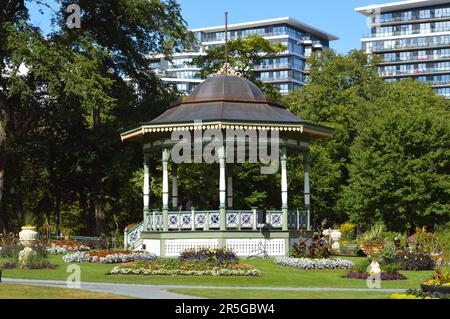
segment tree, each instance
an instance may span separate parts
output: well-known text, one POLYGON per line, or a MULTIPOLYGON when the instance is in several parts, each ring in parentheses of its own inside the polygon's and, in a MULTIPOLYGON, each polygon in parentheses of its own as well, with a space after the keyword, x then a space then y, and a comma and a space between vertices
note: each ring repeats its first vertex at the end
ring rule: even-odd
POLYGON ((444 98, 437 96, 431 88, 418 82, 402 81, 394 84, 386 84, 387 90, 378 100, 376 109, 371 113, 367 114, 367 118, 358 125, 358 135, 350 149, 351 164, 349 166, 350 177, 348 185, 344 187, 340 204, 353 221, 363 224, 368 224, 382 220, 391 230, 402 231, 413 229, 417 226, 432 226, 447 222, 450 218, 450 115, 448 106, 444 98))
MULTIPOLYGON (((341 187, 346 185, 348 178, 349 148, 357 134, 356 127, 367 115, 373 108, 374 102, 382 92, 382 81, 377 72, 375 59, 368 63, 368 57, 364 52, 355 50, 346 55, 339 55, 329 49, 322 52, 314 53, 308 60, 310 67, 310 81, 305 87, 290 94, 285 98, 285 103, 291 111, 308 121, 330 127, 334 129, 333 137, 327 141, 312 143, 311 148, 312 163, 311 182, 311 191, 315 222, 326 219, 330 224, 343 221, 346 217, 344 212, 338 208, 337 203, 341 187)), ((302 158, 291 159, 296 164, 294 169, 289 171, 298 171, 291 178, 291 193, 295 194, 300 205, 303 189, 302 158)))
POLYGON ((190 34, 180 13, 180 6, 174 1, 143 0, 97 1, 60 1, 60 12, 55 12, 53 18, 59 26, 57 31, 44 37, 38 28, 32 27, 24 1, 9 1, 0 3, 0 109, 2 113, 0 149, 0 195, 0 223, 0 228, 13 228, 19 226, 22 211, 32 211, 36 215, 55 216, 54 224, 72 227, 76 232, 92 234, 94 225, 98 235, 106 234, 108 224, 126 223, 142 210, 142 200, 126 188, 133 184, 134 173, 142 168, 141 147, 125 145, 120 141, 119 133, 145 118, 149 119, 161 113, 166 105, 178 97, 177 93, 160 81, 151 70, 148 63, 149 55, 180 50, 190 42, 190 34), (67 4, 78 4, 82 10, 81 29, 68 29, 65 24, 67 4), (11 192, 3 192, 3 182, 11 192), (63 222, 60 216, 67 216, 63 222))
MULTIPOLYGON (((255 34, 244 38, 239 37, 228 42, 228 62, 229 66, 262 89, 264 93, 269 100, 278 101, 282 98, 280 94, 271 84, 265 83, 257 79, 254 71, 254 67, 260 64, 265 59, 274 57, 285 49, 284 45, 280 43, 268 41, 259 35, 255 34)), ((201 69, 200 74, 203 79, 210 75, 218 72, 225 62, 225 46, 223 45, 208 50, 206 54, 195 57, 192 61, 192 65, 198 65, 201 69)))

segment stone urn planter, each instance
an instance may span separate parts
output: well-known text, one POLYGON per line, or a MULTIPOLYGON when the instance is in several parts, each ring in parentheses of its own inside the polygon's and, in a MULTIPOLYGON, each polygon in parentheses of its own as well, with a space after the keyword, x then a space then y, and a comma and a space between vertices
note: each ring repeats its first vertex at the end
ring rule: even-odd
POLYGON ((28 264, 31 258, 36 255, 36 253, 32 248, 34 244, 34 243, 38 238, 38 232, 37 232, 35 227, 33 226, 23 226, 21 232, 19 232, 19 239, 21 243, 25 248, 21 251, 19 253, 19 261, 21 265, 25 265, 28 264))
POLYGON ((382 247, 377 245, 373 246, 368 245, 363 247, 364 250, 366 254, 370 257, 371 261, 371 263, 368 268, 368 273, 373 274, 377 274, 381 273, 380 263, 379 265, 378 260, 378 259, 381 253, 381 251, 382 247))
POLYGON ((424 291, 434 293, 438 293, 442 295, 450 295, 450 286, 434 285, 429 285, 421 284, 421 289, 424 291))
POLYGON ((21 232, 19 232, 19 237, 21 244, 25 247, 27 247, 32 248, 34 243, 38 238, 38 232, 36 231, 36 227, 32 226, 24 226, 22 227, 21 228, 21 232))

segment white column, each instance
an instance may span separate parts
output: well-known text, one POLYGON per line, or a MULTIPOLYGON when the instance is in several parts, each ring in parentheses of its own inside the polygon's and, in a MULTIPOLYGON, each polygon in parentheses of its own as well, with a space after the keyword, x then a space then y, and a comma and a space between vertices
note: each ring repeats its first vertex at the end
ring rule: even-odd
POLYGON ((219 197, 220 203, 219 207, 220 213, 220 230, 224 231, 225 229, 226 231, 226 174, 225 165, 226 167, 225 158, 225 148, 223 145, 219 147, 218 152, 218 156, 220 168, 219 189, 219 197))
POLYGON ((178 210, 178 194, 177 175, 177 166, 173 164, 172 165, 172 207, 174 210, 178 210))
POLYGON ((304 152, 304 159, 303 163, 304 167, 304 204, 307 215, 307 230, 310 230, 310 214, 311 210, 310 189, 310 166, 311 160, 309 151, 304 152))
POLYGON ((148 227, 148 219, 147 217, 149 212, 149 208, 150 186, 150 175, 149 170, 150 154, 148 153, 144 153, 144 171, 143 192, 143 214, 144 226, 146 230, 148 227))
POLYGON ((162 183, 162 200, 163 222, 163 231, 168 231, 168 202, 169 196, 168 192, 169 188, 168 181, 168 169, 169 151, 167 148, 163 148, 162 155, 163 176, 162 183))
POLYGON ((163 172, 162 189, 162 198, 163 210, 168 210, 169 189, 168 180, 168 166, 169 152, 167 148, 163 148, 162 159, 163 172))
POLYGON ((287 232, 288 228, 288 193, 287 170, 287 151, 286 147, 282 147, 281 150, 281 157, 280 155, 281 163, 281 188, 282 210, 282 230, 287 232))
POLYGON ((281 192, 282 204, 282 208, 287 208, 288 206, 288 193, 287 172, 287 151, 285 146, 281 150, 281 192))
POLYGON ((225 150, 223 146, 221 146, 218 151, 220 170, 219 191, 220 208, 225 208, 226 192, 226 180, 225 159, 225 150))
POLYGON ((228 176, 227 181, 227 207, 231 209, 233 208, 233 178, 232 176, 228 176))

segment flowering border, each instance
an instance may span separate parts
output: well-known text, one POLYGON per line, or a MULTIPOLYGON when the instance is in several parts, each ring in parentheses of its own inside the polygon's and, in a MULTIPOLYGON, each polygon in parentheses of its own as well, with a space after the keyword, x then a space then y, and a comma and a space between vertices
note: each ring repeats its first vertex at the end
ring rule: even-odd
POLYGON ((324 258, 320 259, 303 258, 281 257, 275 258, 275 263, 285 266, 293 267, 305 270, 311 270, 334 269, 348 269, 353 267, 354 263, 351 261, 337 258, 327 259, 324 258))

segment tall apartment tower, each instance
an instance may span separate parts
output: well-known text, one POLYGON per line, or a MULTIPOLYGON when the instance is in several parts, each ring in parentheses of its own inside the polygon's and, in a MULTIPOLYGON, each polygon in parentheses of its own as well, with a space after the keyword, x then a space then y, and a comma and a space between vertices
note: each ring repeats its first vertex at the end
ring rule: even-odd
POLYGON ((407 78, 412 78, 430 85, 436 90, 437 94, 450 98, 450 0, 410 0, 356 8, 355 10, 367 16, 371 31, 362 37, 362 47, 367 53, 379 55, 382 61, 378 66, 380 75, 387 81, 396 81, 407 78))
MULTIPOLYGON (((228 25, 228 39, 232 40, 241 37, 257 34, 270 41, 283 43, 287 49, 273 58, 264 59, 260 64, 254 66, 255 77, 262 81, 270 83, 276 86, 283 95, 304 85, 308 80, 308 68, 306 64, 307 57, 315 50, 322 50, 329 47, 329 42, 338 39, 337 37, 289 17, 256 21, 228 25)), ((193 57, 204 54, 210 49, 225 44, 225 25, 212 27, 191 30, 194 34, 199 44, 192 52, 175 53, 171 62, 161 55, 154 57, 151 65, 156 73, 163 81, 175 84, 179 90, 188 94, 203 80, 199 76, 199 68, 189 64, 193 57)))

